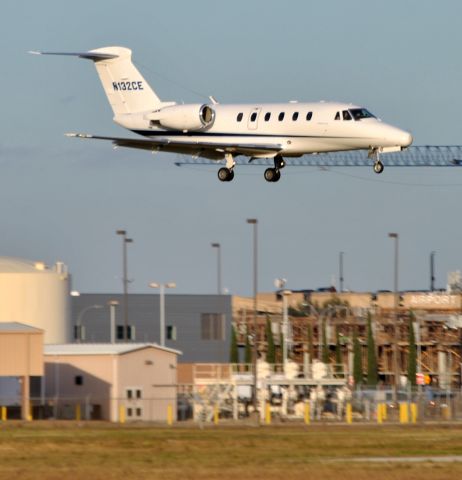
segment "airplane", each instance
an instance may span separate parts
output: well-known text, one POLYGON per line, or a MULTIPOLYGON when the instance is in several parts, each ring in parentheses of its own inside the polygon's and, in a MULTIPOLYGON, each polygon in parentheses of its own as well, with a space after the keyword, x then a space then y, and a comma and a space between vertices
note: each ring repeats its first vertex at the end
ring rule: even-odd
POLYGON ((364 107, 347 103, 326 102, 306 103, 291 101, 287 103, 221 104, 211 97, 210 102, 202 104, 182 104, 161 101, 131 61, 132 52, 129 48, 115 46, 100 48, 81 53, 59 52, 29 52, 40 55, 62 55, 75 56, 93 61, 114 115, 113 122, 145 138, 121 138, 78 133, 67 133, 71 137, 112 141, 114 146, 191 155, 196 158, 201 157, 226 165, 218 170, 219 181, 226 182, 233 181, 237 155, 248 157, 250 162, 256 159, 272 159, 275 165, 265 170, 264 177, 267 182, 278 182, 287 159, 300 157, 306 154, 360 150, 367 150, 369 158, 373 159, 373 170, 379 174, 385 169, 380 157, 382 153, 403 151, 412 144, 413 138, 409 132, 383 122, 364 107))

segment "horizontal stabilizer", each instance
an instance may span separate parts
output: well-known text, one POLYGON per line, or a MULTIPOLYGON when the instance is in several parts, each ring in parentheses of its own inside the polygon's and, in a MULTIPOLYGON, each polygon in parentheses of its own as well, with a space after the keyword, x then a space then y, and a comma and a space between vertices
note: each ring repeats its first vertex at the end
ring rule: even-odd
POLYGON ((34 51, 30 51, 27 53, 38 55, 51 55, 72 56, 76 56, 80 58, 93 60, 94 61, 111 59, 119 57, 118 55, 106 53, 87 51, 89 52, 50 52, 34 51))

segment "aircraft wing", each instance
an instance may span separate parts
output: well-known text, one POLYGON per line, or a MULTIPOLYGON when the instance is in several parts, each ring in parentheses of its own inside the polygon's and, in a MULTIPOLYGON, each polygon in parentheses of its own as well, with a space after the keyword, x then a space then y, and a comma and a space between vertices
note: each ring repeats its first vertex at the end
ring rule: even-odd
POLYGON ((273 156, 282 150, 282 145, 278 144, 244 144, 228 142, 216 143, 218 142, 177 141, 166 138, 159 138, 139 139, 99 136, 87 134, 73 133, 69 133, 65 136, 79 138, 111 141, 115 147, 125 147, 146 150, 155 152, 161 151, 199 156, 218 160, 223 159, 223 153, 232 153, 235 155, 246 155, 248 156, 265 154, 273 156))

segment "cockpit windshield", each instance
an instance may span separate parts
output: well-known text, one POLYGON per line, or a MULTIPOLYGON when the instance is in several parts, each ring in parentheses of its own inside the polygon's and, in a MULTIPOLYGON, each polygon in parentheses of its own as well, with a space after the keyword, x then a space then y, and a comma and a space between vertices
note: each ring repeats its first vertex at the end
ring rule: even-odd
POLYGON ((375 116, 366 109, 364 108, 358 108, 354 109, 349 110, 353 117, 355 121, 358 121, 362 119, 371 118, 376 118, 375 116))

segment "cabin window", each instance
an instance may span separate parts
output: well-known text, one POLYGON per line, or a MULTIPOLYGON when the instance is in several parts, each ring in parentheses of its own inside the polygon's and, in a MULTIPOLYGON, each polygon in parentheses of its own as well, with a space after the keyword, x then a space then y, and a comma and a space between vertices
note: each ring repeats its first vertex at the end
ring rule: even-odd
POLYGON ((271 116, 271 113, 269 112, 267 112, 264 117, 264 119, 266 122, 270 120, 271 116))
POLYGON ((279 122, 280 121, 283 121, 285 114, 284 112, 281 112, 278 117, 279 122))
POLYGON ((252 113, 250 118, 251 122, 255 122, 257 117, 257 112, 254 112, 252 113))
POLYGON ((343 120, 347 121, 352 120, 351 114, 350 114, 348 110, 344 110, 343 112, 342 110, 342 116, 343 120))
POLYGON ((340 112, 337 112, 335 116, 335 120, 340 120, 340 112))
POLYGON ((299 112, 294 112, 292 116, 292 120, 295 121, 297 120, 299 116, 299 112))
POLYGON ((308 112, 306 116, 306 120, 309 121, 312 119, 312 114, 313 116, 312 112, 308 112))
POLYGON ((239 114, 238 112, 237 118, 237 122, 241 122, 243 118, 243 114, 241 111, 239 114))

